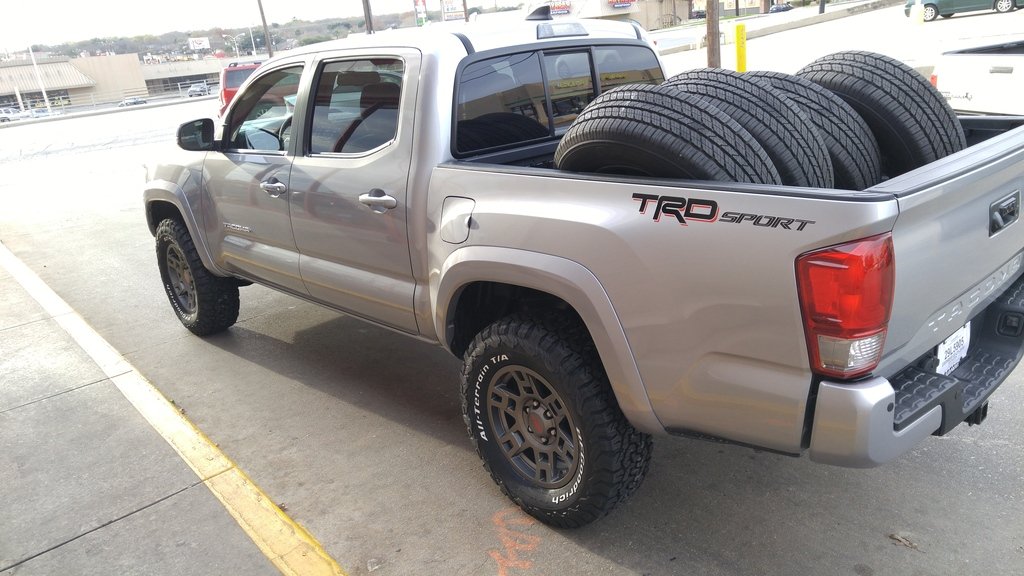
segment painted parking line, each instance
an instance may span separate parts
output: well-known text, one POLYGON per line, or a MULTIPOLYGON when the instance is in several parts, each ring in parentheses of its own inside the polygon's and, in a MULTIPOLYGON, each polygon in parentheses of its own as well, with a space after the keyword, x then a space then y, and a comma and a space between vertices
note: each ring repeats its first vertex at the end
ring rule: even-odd
POLYGON ((226 455, 149 382, 75 311, 0 242, 0 264, 76 342, 93 360, 125 397, 163 438, 167 441, 196 474, 265 555, 284 574, 290 576, 344 575, 341 567, 326 552, 315 538, 286 514, 226 455))

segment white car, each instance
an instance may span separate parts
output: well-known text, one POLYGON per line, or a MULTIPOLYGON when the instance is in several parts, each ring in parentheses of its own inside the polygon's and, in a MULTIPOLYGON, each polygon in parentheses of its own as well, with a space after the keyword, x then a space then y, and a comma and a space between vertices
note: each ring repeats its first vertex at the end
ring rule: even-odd
POLYGON ((996 44, 959 49, 942 54, 937 62, 931 77, 931 81, 957 112, 972 113, 1024 115, 1024 60, 1024 36, 1019 36, 1014 39, 996 44))
POLYGON ((0 122, 8 122, 20 119, 22 115, 21 111, 15 108, 9 108, 5 107, 0 109, 0 122))

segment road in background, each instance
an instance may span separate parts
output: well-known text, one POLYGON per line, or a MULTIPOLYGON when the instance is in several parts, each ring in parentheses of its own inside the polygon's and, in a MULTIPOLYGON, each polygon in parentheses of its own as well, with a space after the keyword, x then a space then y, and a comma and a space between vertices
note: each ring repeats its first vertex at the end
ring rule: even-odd
POLYGON ((945 437, 931 439, 890 465, 870 470, 840 469, 738 447, 658 437, 650 475, 634 498, 605 519, 575 531, 554 531, 521 514, 498 490, 480 464, 465 433, 457 392, 459 361, 439 349, 258 286, 243 288, 239 323, 224 334, 204 339, 192 336, 177 322, 160 285, 151 236, 145 225, 141 195, 144 162, 183 153, 173 147, 173 126, 215 112, 212 101, 157 108, 139 108, 105 116, 29 124, 0 130, 0 240, 74 308, 327 549, 349 574, 554 575, 692 574, 711 575, 876 575, 889 574, 1020 576, 1024 571, 1024 372, 1016 371, 992 398, 990 416, 982 427, 961 426, 945 437))

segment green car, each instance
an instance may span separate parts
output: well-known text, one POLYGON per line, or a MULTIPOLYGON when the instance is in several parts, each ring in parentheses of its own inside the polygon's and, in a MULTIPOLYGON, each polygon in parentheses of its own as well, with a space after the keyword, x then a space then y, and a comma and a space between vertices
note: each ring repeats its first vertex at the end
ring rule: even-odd
MULTIPOLYGON (((956 13, 985 10, 994 10, 1001 13, 1007 13, 1019 8, 1024 8, 1024 0, 921 0, 923 7, 924 21, 933 21, 939 16, 946 18, 952 17, 956 13)), ((905 7, 905 14, 909 16, 912 7, 918 0, 907 0, 905 7)))

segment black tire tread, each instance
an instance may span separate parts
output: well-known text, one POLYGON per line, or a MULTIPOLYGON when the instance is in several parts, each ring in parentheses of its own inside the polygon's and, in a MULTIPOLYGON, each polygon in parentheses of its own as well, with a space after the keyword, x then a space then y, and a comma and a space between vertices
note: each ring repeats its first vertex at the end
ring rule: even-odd
POLYGON ((766 83, 773 89, 784 94, 802 108, 821 136, 829 153, 834 173, 834 186, 841 189, 863 190, 877 184, 881 179, 881 163, 878 143, 866 122, 843 100, 828 90, 810 81, 795 75, 768 71, 747 72, 747 76, 766 83))
POLYGON ((234 279, 215 276, 205 268, 199 256, 192 238, 185 225, 177 219, 165 219, 159 224, 155 233, 157 256, 165 291, 177 316, 184 326, 197 336, 207 336, 224 331, 237 322, 240 305, 238 284, 234 279), (165 270, 165 241, 175 242, 183 254, 191 271, 196 290, 197 312, 193 320, 189 320, 184 312, 180 310, 169 286, 165 270))
POLYGON ((784 185, 824 188, 832 188, 834 184, 831 162, 824 142, 809 118, 786 96, 765 88, 762 84, 735 71, 712 68, 689 70, 668 79, 665 84, 704 98, 742 125, 764 149, 772 160, 780 175, 784 185))
POLYGON ((671 87, 638 84, 621 86, 600 95, 585 108, 563 136, 555 152, 555 167, 567 171, 613 173, 659 177, 774 184, 782 182, 767 154, 742 127, 717 108, 671 87))
POLYGON ((881 150, 883 177, 893 177, 959 151, 966 146, 965 136, 954 111, 938 91, 919 73, 904 63, 884 55, 865 51, 843 51, 822 57, 801 69, 797 75, 817 83, 841 97, 865 120, 875 135, 881 150))
POLYGON ((558 313, 541 315, 512 315, 493 323, 478 334, 465 353, 461 380, 462 406, 465 424, 484 467, 504 494, 529 514, 548 524, 562 528, 577 528, 600 518, 625 501, 639 488, 647 472, 652 451, 652 441, 650 435, 639 432, 628 422, 618 406, 590 335, 577 318, 558 313), (578 424, 589 439, 590 446, 601 446, 604 450, 591 450, 588 456, 593 486, 598 488, 591 497, 579 499, 570 509, 555 511, 536 507, 524 502, 490 466, 472 429, 470 400, 471 368, 491 348, 521 346, 532 351, 535 358, 542 359, 552 374, 575 375, 578 384, 576 402, 580 411, 578 424))

